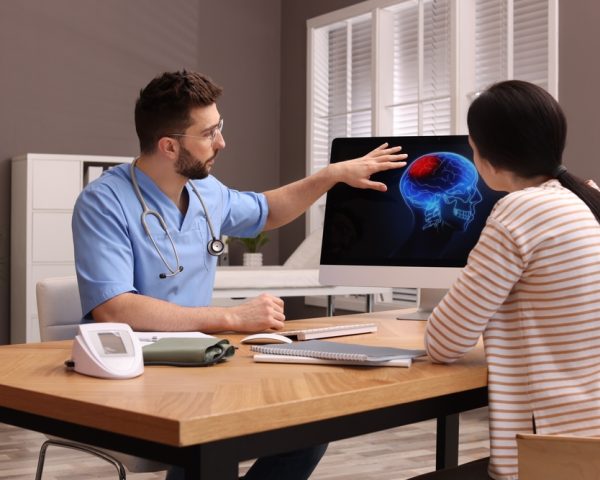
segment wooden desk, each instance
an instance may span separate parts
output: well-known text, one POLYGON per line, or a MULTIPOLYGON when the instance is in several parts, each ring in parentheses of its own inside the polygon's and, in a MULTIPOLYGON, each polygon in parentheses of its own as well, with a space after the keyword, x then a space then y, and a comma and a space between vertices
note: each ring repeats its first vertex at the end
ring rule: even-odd
MULTIPOLYGON (((143 376, 129 380, 101 380, 65 371, 63 361, 69 357, 71 342, 50 342, 42 344, 0 346, 0 421, 19 426, 182 466, 186 469, 186 478, 197 480, 201 478, 237 479, 239 461, 433 418, 438 418, 438 467, 457 463, 458 412, 487 405, 487 371, 480 348, 453 366, 434 365, 427 361, 415 362, 411 368, 377 368, 253 363, 248 346, 241 346, 232 360, 218 366, 199 368, 147 367, 143 376)), ((424 322, 396 321, 396 312, 379 312, 302 321, 301 326, 322 326, 340 322, 378 321, 379 333, 337 339, 341 341, 390 346, 422 347, 424 322)), ((226 335, 235 345, 242 335, 226 335)), ((299 328, 296 320, 287 328, 299 328)))

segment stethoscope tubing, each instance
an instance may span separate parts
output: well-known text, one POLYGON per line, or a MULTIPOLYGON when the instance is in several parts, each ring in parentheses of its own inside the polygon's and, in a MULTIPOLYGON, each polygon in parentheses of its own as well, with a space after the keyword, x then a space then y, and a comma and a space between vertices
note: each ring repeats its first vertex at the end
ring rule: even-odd
MULTIPOLYGON (((175 276, 184 270, 182 265, 181 265, 176 247, 172 237, 168 230, 166 223, 160 213, 155 210, 149 208, 141 192, 137 179, 135 171, 135 167, 137 160, 136 158, 130 165, 130 175, 134 191, 142 207, 142 211, 140 219, 144 230, 161 260, 167 269, 169 273, 161 273, 158 277, 162 279, 175 276), (161 251, 152 234, 148 226, 147 221, 147 216, 152 216, 156 218, 169 240, 176 263, 175 269, 170 265, 161 251)), ((224 250, 224 244, 220 239, 216 238, 211 220, 204 202, 193 182, 187 181, 199 200, 205 215, 211 236, 211 240, 207 244, 208 253, 214 256, 218 256, 222 254, 224 250)))

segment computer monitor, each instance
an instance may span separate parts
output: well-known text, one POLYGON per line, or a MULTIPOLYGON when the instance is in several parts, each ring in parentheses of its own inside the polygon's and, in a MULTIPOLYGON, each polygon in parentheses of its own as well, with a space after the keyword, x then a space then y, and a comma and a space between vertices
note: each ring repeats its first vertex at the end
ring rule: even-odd
POLYGON ((472 152, 466 135, 452 136, 417 136, 395 137, 339 138, 332 140, 331 163, 362 156, 385 142, 392 146, 400 145, 408 155, 406 167, 373 175, 372 180, 387 184, 387 192, 354 188, 344 184, 335 185, 327 194, 320 265, 320 280, 321 284, 354 286, 413 287, 419 288, 418 311, 410 317, 417 319, 427 318, 433 308, 456 279, 462 267, 466 265, 468 254, 477 241, 493 206, 504 193, 493 191, 481 179, 474 165, 472 152))

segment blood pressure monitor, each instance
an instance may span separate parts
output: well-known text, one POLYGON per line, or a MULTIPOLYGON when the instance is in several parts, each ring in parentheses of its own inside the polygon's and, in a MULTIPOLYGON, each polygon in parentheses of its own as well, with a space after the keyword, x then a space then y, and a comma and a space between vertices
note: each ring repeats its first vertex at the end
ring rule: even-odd
POLYGON ((94 323, 79 325, 78 335, 74 339, 71 364, 73 369, 79 373, 96 377, 114 379, 127 379, 142 375, 144 368, 141 344, 129 325, 121 323, 94 323))

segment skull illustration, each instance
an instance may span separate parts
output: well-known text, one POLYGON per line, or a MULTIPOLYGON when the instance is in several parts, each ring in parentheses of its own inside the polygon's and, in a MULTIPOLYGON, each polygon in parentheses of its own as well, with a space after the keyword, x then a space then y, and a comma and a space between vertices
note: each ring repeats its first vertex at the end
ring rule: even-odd
POLYGON ((475 214, 475 206, 482 201, 482 196, 477 188, 478 174, 476 169, 472 162, 458 154, 450 152, 437 152, 424 155, 418 158, 406 169, 400 180, 400 190, 409 207, 414 211, 416 210, 424 216, 423 230, 434 228, 438 230, 445 228, 466 231, 475 214))

